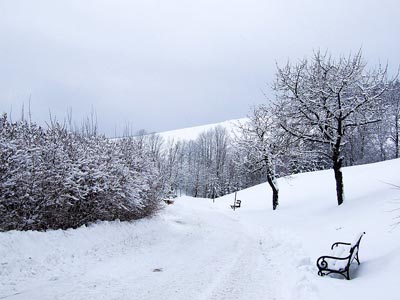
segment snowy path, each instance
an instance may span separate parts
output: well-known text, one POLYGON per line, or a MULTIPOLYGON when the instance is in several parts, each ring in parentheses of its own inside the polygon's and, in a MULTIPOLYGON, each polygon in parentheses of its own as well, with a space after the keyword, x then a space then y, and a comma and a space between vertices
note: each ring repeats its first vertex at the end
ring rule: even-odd
MULTIPOLYGON (((189 206, 180 204, 170 207, 160 216, 152 220, 129 225, 131 228, 122 233, 122 239, 103 241, 102 245, 89 243, 89 248, 80 252, 70 248, 57 258, 46 256, 46 251, 30 259, 36 262, 36 268, 31 276, 22 276, 5 286, 6 290, 0 292, 0 299, 153 299, 281 299, 287 291, 280 285, 278 290, 274 282, 284 279, 278 270, 283 267, 277 265, 272 258, 279 256, 280 247, 264 227, 254 224, 244 224, 235 214, 225 213, 195 203, 189 206), (74 257, 75 262, 71 264, 61 255, 74 257), (58 261, 50 269, 48 261, 52 259, 58 261)), ((107 230, 116 231, 110 235, 119 235, 118 230, 122 225, 116 227, 111 224, 107 230)), ((79 237, 71 236, 69 241, 79 247, 79 237)), ((58 239, 54 239, 53 243, 59 243, 58 239)), ((57 255, 50 251, 52 256, 57 255)))

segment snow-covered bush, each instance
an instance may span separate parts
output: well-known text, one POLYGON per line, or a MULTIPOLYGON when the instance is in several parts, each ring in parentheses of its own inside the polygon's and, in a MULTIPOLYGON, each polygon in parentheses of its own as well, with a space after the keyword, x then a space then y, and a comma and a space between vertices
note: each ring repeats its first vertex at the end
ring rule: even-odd
POLYGON ((161 197, 158 171, 146 148, 140 147, 131 140, 127 139, 112 141, 97 135, 86 135, 68 132, 61 124, 54 124, 48 129, 44 129, 32 123, 21 121, 11 123, 4 114, 0 120, 0 230, 37 230, 75 228, 99 220, 132 220, 152 214, 158 209, 161 197))

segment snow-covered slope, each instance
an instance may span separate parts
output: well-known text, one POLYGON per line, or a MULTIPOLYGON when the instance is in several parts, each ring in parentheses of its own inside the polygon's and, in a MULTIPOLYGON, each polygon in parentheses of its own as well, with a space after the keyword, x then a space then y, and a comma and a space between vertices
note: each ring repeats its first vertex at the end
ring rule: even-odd
POLYGON ((156 217, 129 223, 105 222, 74 230, 41 232, 12 232, 0 233, 0 299, 210 299, 367 299, 399 299, 400 239, 400 227, 392 227, 400 211, 392 211, 400 206, 400 191, 389 184, 399 184, 400 159, 380 163, 343 169, 346 195, 345 203, 341 207, 336 206, 333 170, 307 173, 280 179, 280 205, 277 211, 272 211, 270 190, 265 183, 239 192, 237 196, 242 200, 242 207, 233 212, 229 207, 235 196, 230 195, 217 199, 215 203, 208 199, 178 198, 174 204, 167 207, 156 217), (329 253, 330 245, 336 241, 351 241, 360 230, 367 232, 361 242, 360 257, 361 265, 352 268, 350 281, 331 277, 318 277, 315 262, 318 257, 329 253))
MULTIPOLYGON (((397 273, 400 267, 400 226, 394 227, 396 217, 400 216, 400 204, 400 188, 396 188, 391 184, 400 185, 399 173, 400 167, 400 160, 392 160, 379 163, 348 168, 344 168, 344 181, 346 196, 344 204, 340 207, 336 205, 334 175, 332 170, 302 174, 279 180, 280 186, 280 205, 277 211, 271 211, 272 201, 269 187, 265 184, 244 190, 238 193, 243 206, 237 213, 244 224, 257 224, 271 234, 277 235, 278 245, 273 252, 280 248, 276 257, 280 265, 276 270, 284 274, 284 282, 290 282, 287 287, 290 291, 287 296, 279 299, 379 299, 383 294, 385 299, 399 299, 399 281, 397 273), (322 278, 317 276, 316 259, 322 255, 329 255, 331 243, 338 241, 351 242, 357 233, 366 231, 361 244, 360 254, 361 266, 351 271, 352 280, 333 279, 329 277, 322 278)), ((219 201, 232 202, 232 196, 226 196, 219 201)))
POLYGON ((243 118, 241 119, 235 119, 222 122, 218 123, 204 125, 187 128, 179 129, 157 133, 161 136, 166 140, 194 140, 202 133, 219 126, 226 128, 229 133, 230 133, 234 130, 235 126, 238 122, 244 122, 248 119, 243 118))

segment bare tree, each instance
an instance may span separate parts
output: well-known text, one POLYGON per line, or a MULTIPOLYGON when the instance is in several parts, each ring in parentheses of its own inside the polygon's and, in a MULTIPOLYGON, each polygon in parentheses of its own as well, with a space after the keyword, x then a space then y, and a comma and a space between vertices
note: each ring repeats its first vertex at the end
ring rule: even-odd
POLYGON ((336 189, 338 205, 343 204, 344 196, 343 177, 341 169, 344 160, 342 149, 356 128, 379 121, 374 114, 374 109, 377 102, 381 101, 382 95, 387 88, 386 69, 379 68, 373 71, 366 71, 366 65, 362 59, 361 51, 346 58, 341 56, 338 60, 332 59, 329 55, 316 52, 310 60, 305 59, 294 65, 288 63, 282 68, 278 67, 277 79, 274 86, 277 96, 282 129, 295 136, 306 141, 321 145, 318 150, 332 161, 336 184, 336 189))

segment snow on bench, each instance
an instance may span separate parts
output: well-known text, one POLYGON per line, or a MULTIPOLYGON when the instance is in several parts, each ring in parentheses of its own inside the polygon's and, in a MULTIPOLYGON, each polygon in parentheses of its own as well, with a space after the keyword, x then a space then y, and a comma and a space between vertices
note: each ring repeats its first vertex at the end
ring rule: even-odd
POLYGON ((339 274, 343 276, 349 280, 350 278, 349 272, 351 263, 356 260, 359 265, 360 263, 358 255, 360 244, 361 239, 366 232, 361 232, 363 233, 358 234, 352 243, 337 242, 332 244, 331 248, 332 252, 330 256, 322 256, 318 258, 317 262, 317 266, 319 270, 317 275, 324 276, 333 273, 339 274))

